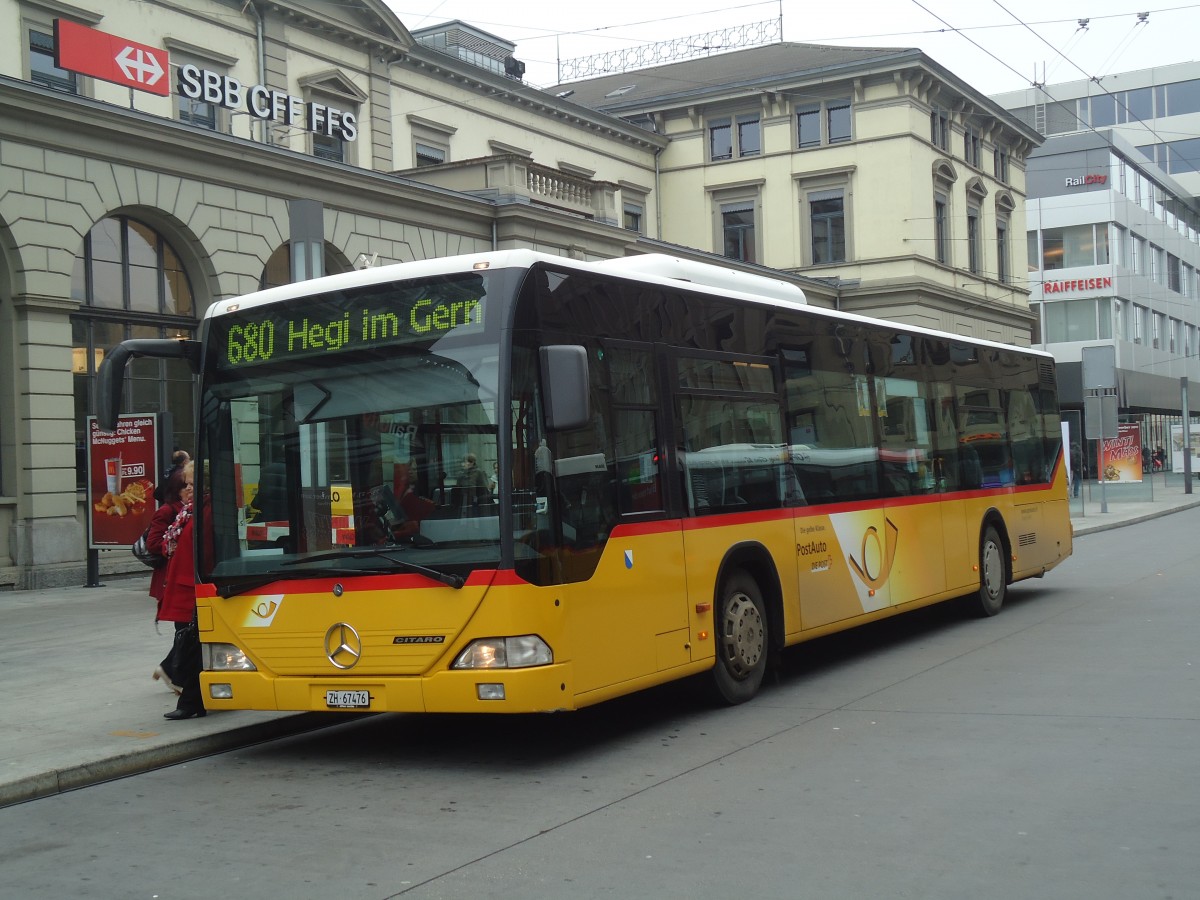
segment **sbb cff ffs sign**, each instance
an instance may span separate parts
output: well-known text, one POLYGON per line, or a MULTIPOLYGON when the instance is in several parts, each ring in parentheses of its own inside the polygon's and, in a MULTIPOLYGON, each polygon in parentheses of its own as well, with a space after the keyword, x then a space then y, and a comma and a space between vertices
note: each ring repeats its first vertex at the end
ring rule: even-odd
POLYGON ((55 64, 60 68, 162 96, 170 95, 169 57, 166 51, 103 32, 64 19, 54 19, 55 64))

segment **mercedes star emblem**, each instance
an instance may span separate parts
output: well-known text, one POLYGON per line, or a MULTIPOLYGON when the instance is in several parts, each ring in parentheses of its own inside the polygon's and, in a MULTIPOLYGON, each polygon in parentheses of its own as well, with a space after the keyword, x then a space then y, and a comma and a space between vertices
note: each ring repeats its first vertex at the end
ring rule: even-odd
POLYGON ((350 669, 358 662, 362 654, 362 645, 360 637, 354 628, 346 623, 336 623, 327 630, 324 641, 326 656, 333 665, 340 669, 350 669))

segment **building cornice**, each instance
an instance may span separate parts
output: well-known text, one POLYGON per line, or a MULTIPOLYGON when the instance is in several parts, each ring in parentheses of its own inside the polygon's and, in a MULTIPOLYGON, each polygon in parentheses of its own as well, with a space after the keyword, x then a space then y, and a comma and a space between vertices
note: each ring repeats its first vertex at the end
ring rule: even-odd
POLYGON ((67 17, 78 22, 94 26, 100 24, 104 17, 104 13, 99 13, 59 0, 24 0, 23 5, 47 12, 55 16, 67 17))
POLYGON ((331 196, 354 195, 354 204, 365 210, 393 208, 398 194, 410 208, 425 206, 444 215, 458 211, 477 217, 492 201, 381 172, 323 160, 305 154, 187 125, 178 121, 77 96, 63 94, 0 75, 0 120, 25 143, 81 157, 176 176, 185 171, 207 183, 289 197, 301 194, 315 197, 326 192, 331 196))
MULTIPOLYGON (((248 0, 248 4, 253 4, 265 12, 270 12, 289 24, 334 36, 338 41, 387 54, 405 50, 416 43, 412 36, 387 6, 375 0, 360 0, 352 7, 376 16, 381 28, 388 33, 376 33, 350 23, 343 17, 337 18, 327 15, 315 8, 301 3, 289 3, 282 0, 248 0)), ((333 8, 344 11, 352 6, 334 4, 333 8)))
POLYGON ((463 62, 451 55, 418 45, 391 63, 395 66, 409 67, 457 86, 557 120, 573 127, 631 144, 642 149, 652 150, 665 148, 669 142, 666 137, 631 124, 620 118, 576 104, 518 80, 493 73, 483 68, 463 62))

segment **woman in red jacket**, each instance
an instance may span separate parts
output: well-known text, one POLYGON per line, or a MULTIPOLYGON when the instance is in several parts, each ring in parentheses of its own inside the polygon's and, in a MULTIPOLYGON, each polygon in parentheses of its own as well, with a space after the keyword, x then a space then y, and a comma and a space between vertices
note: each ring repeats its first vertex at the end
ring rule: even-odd
MULTIPOLYGON (((147 549, 167 560, 163 545, 163 538, 166 530, 176 518, 183 504, 181 493, 184 487, 182 466, 172 470, 157 492, 162 496, 161 504, 154 514, 147 532, 146 541, 147 549)), ((166 575, 166 564, 153 570, 148 594, 157 601, 157 609, 161 611, 166 575)), ((167 687, 179 693, 180 689, 174 684, 170 667, 170 655, 154 671, 153 678, 164 682, 167 687)))
POLYGON ((182 470, 184 486, 181 493, 182 507, 174 520, 163 534, 163 550, 168 559, 157 620, 174 622, 178 638, 164 666, 181 690, 176 709, 163 715, 166 719, 177 720, 206 716, 200 691, 199 665, 190 661, 199 657, 198 637, 190 631, 196 646, 182 646, 180 632, 193 621, 195 613, 195 583, 193 535, 193 508, 194 464, 189 461, 182 470))

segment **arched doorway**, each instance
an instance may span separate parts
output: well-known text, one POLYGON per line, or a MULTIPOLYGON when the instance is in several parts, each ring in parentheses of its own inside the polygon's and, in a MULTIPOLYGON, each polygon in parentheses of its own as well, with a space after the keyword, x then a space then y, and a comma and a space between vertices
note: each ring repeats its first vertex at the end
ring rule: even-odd
MULTIPOLYGON (((164 235, 144 221, 124 214, 110 216, 95 224, 86 236, 74 267, 71 290, 73 298, 81 304, 77 313, 72 316, 72 369, 74 380, 77 487, 86 486, 86 418, 93 413, 95 371, 107 350, 124 340, 132 338, 193 338, 198 324, 193 290, 180 256, 164 235)), ((123 409, 133 412, 171 412, 173 419, 173 444, 193 452, 194 407, 191 372, 182 360, 134 359, 126 376, 123 409)))
MULTIPOLYGON (((264 289, 293 283, 291 243, 284 243, 276 249, 268 260, 260 276, 259 288, 264 289)), ((344 255, 331 243, 324 242, 323 275, 336 274, 351 270, 350 266, 344 255)))

